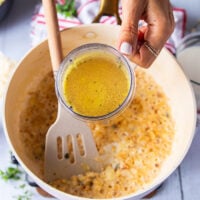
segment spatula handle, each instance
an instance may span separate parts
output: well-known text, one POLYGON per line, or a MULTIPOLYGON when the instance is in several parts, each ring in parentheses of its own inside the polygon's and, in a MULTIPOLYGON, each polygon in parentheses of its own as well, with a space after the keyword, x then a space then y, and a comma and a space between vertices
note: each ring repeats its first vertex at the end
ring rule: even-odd
POLYGON ((53 0, 42 0, 45 13, 45 17, 47 26, 48 38, 48 42, 51 60, 53 71, 55 74, 58 70, 58 69, 63 57, 62 53, 61 40, 58 23, 57 15, 55 5, 55 1, 53 0))

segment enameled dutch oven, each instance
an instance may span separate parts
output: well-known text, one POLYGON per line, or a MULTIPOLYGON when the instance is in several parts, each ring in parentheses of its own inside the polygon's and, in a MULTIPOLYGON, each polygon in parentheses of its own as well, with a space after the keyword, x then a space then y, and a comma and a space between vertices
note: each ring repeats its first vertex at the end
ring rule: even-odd
MULTIPOLYGON (((138 199, 145 196, 161 184, 179 165, 185 156, 191 144, 194 135, 196 122, 196 105, 194 95, 190 83, 173 56, 164 48, 153 64, 146 72, 153 76, 155 80, 163 89, 169 100, 169 104, 171 108, 173 118, 175 122, 175 136, 171 153, 164 163, 157 177, 147 186, 136 193, 127 195, 122 199, 138 199)), ((19 136, 16 131, 19 123, 19 115, 26 93, 28 85, 34 80, 34 78, 51 70, 51 65, 47 41, 44 41, 33 49, 21 60, 9 83, 5 98, 3 122, 6 136, 9 143, 14 154, 21 165, 25 170, 42 189, 59 199, 86 199, 67 194, 52 187, 42 180, 42 175, 38 166, 37 163, 33 162, 24 152, 26 151, 23 146, 19 136)), ((62 31, 61 35, 62 39, 63 53, 65 56, 70 51, 80 45, 93 42, 104 43, 116 47, 117 40, 119 32, 119 26, 96 24, 84 25, 62 31)))

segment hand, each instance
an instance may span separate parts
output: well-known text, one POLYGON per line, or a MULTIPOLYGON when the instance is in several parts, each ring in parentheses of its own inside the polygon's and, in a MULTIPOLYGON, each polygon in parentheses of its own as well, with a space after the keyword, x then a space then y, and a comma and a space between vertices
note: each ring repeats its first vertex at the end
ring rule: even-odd
POLYGON ((141 67, 148 68, 153 62, 158 54, 165 44, 167 40, 170 36, 174 29, 174 19, 172 9, 169 0, 122 0, 122 22, 120 34, 118 44, 119 50, 124 54, 131 60, 141 67), (145 21, 147 25, 138 27, 138 23, 141 19, 145 21))

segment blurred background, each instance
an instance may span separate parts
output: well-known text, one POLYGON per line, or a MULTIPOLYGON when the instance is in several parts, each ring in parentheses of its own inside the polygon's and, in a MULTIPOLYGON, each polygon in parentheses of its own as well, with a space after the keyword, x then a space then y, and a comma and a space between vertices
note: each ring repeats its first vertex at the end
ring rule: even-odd
MULTIPOLYGON (((31 48, 31 42, 30 34, 31 28, 30 26, 34 11, 35 11, 36 7, 41 1, 39 0, 0 0, 0 1, 5 1, 0 7, 0 51, 7 55, 9 57, 13 59, 18 60, 31 48)), ((189 32, 200 20, 200 1, 198 0, 183 1, 177 0, 171 0, 173 7, 182 8, 186 10, 187 18, 186 27, 189 32)))

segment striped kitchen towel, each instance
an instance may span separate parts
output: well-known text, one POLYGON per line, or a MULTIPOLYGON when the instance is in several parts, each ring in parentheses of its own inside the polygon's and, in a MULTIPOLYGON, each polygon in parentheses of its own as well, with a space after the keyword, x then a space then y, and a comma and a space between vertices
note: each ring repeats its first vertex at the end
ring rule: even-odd
MULTIPOLYGON (((58 12, 58 21, 60 30, 76 26, 83 24, 90 24, 99 11, 100 1, 101 0, 75 0, 75 2, 76 16, 67 16, 62 13, 58 12)), ((176 48, 179 42, 183 37, 185 32, 186 18, 186 13, 184 9, 178 8, 174 8, 173 11, 174 16, 175 20, 175 28, 173 33, 169 39, 166 43, 166 47, 171 53, 175 54, 176 50, 176 48)), ((42 4, 38 4, 36 8, 34 14, 32 18, 31 27, 31 32, 32 44, 33 46, 37 45, 40 41, 46 39, 47 35, 47 29, 46 31, 44 12, 42 4)), ((115 17, 111 16, 104 16, 100 19, 100 23, 109 24, 117 24, 115 17)), ((67 0, 56 0, 56 4, 60 5, 64 5, 66 1, 67 0)), ((122 8, 120 2, 119 4, 119 14, 121 17, 122 13, 122 8)))

